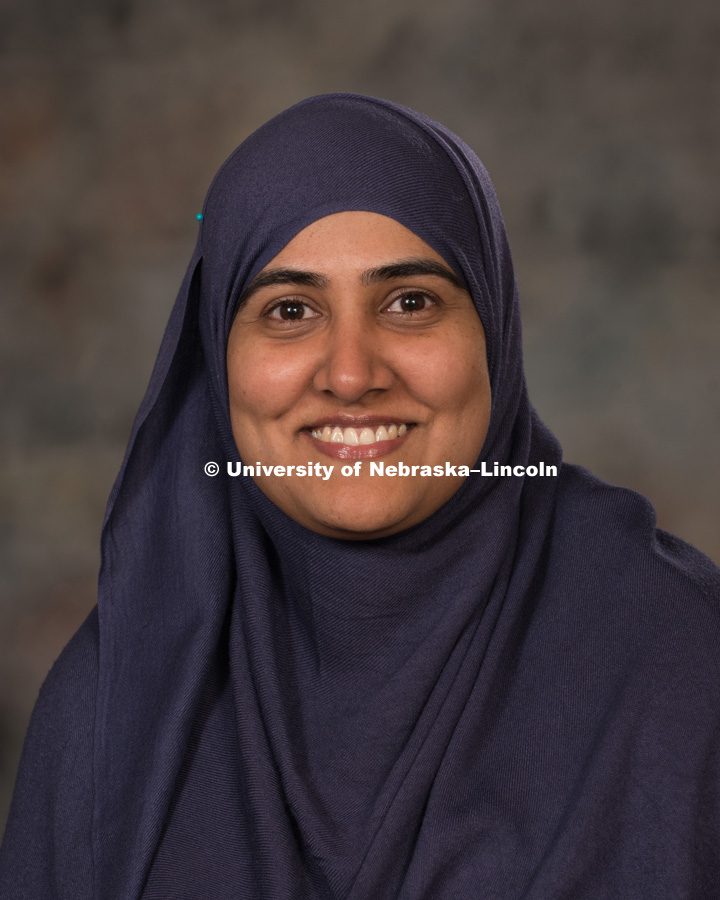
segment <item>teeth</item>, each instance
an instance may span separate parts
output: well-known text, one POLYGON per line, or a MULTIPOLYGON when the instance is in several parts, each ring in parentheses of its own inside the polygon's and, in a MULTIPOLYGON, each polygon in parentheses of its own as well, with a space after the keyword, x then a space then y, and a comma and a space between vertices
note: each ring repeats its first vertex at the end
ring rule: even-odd
POLYGON ((391 424, 387 426, 382 425, 377 427, 375 431, 369 427, 358 429, 351 427, 342 428, 338 425, 334 426, 327 425, 322 428, 312 429, 311 434, 315 439, 326 442, 341 443, 351 446, 367 445, 382 441, 392 440, 405 434, 408 430, 406 424, 397 425, 391 424))

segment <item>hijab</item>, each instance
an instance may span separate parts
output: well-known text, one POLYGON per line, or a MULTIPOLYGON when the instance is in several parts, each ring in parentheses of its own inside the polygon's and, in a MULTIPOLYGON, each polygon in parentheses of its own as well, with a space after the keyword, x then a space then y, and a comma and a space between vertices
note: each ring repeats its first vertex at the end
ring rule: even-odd
POLYGON ((718 671, 706 635, 717 634, 716 571, 698 553, 656 533, 652 507, 636 494, 605 486, 580 469, 561 465, 561 448, 531 407, 524 381, 518 296, 505 229, 490 178, 473 152, 444 126, 391 102, 338 93, 311 98, 285 111, 250 136, 221 167, 206 197, 196 248, 172 313, 106 514, 95 637, 95 675, 86 806, 91 812, 92 894, 110 900, 157 900, 164 897, 323 898, 597 897, 687 895, 718 854, 707 847, 693 850, 699 869, 680 852, 698 819, 717 820, 715 802, 696 788, 715 768, 716 690, 706 673, 718 671), (238 459, 229 420, 226 346, 239 298, 254 276, 306 225, 346 209, 378 213, 397 220, 437 251, 466 285, 485 329, 493 408, 481 460, 512 466, 558 466, 559 478, 470 476, 444 506, 419 525, 381 540, 343 541, 309 532, 272 504, 249 478, 224 476, 224 462, 238 459), (691 643, 706 675, 669 680, 662 666, 678 661, 691 643), (674 710, 666 720, 654 714, 647 681, 674 710), (694 761, 695 780, 677 768, 686 751, 694 761), (204 475, 207 460, 220 463, 220 477, 204 475), (667 853, 683 858, 667 877, 667 853), (664 812, 673 815, 673 828, 657 828, 664 812))

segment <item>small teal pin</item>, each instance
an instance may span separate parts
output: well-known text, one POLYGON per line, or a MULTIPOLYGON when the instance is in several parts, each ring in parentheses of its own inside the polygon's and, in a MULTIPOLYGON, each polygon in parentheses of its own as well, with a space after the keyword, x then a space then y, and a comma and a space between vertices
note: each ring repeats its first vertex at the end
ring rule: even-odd
POLYGON ((195 218, 198 222, 202 221, 203 217, 203 215, 202 213, 198 213, 195 218))

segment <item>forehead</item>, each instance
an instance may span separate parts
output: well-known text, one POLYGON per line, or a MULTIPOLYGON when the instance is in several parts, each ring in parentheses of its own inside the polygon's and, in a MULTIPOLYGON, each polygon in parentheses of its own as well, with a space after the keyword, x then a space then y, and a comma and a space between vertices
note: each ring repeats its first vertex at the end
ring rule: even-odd
POLYGON ((449 266, 447 261, 420 237, 396 220, 378 213, 362 211, 346 211, 332 214, 321 218, 308 225, 295 235, 265 267, 262 271, 283 266, 293 266, 325 271, 363 270, 402 258, 421 257, 449 266))

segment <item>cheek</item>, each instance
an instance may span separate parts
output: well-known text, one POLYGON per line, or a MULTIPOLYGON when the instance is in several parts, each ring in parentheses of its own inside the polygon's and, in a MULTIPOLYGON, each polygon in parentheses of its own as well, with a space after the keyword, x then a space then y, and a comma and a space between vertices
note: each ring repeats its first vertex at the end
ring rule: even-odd
POLYGON ((259 426, 262 422, 280 417, 296 404, 311 376, 311 367, 303 356, 274 348, 263 347, 260 343, 248 340, 236 342, 230 346, 228 354, 228 381, 231 413, 234 425, 242 419, 245 423, 259 426))
POLYGON ((413 394, 440 415, 451 415, 472 411, 478 413, 490 404, 489 385, 484 342, 481 334, 478 340, 470 340, 457 334, 442 342, 428 341, 419 353, 407 356, 405 360, 405 382, 413 394))

